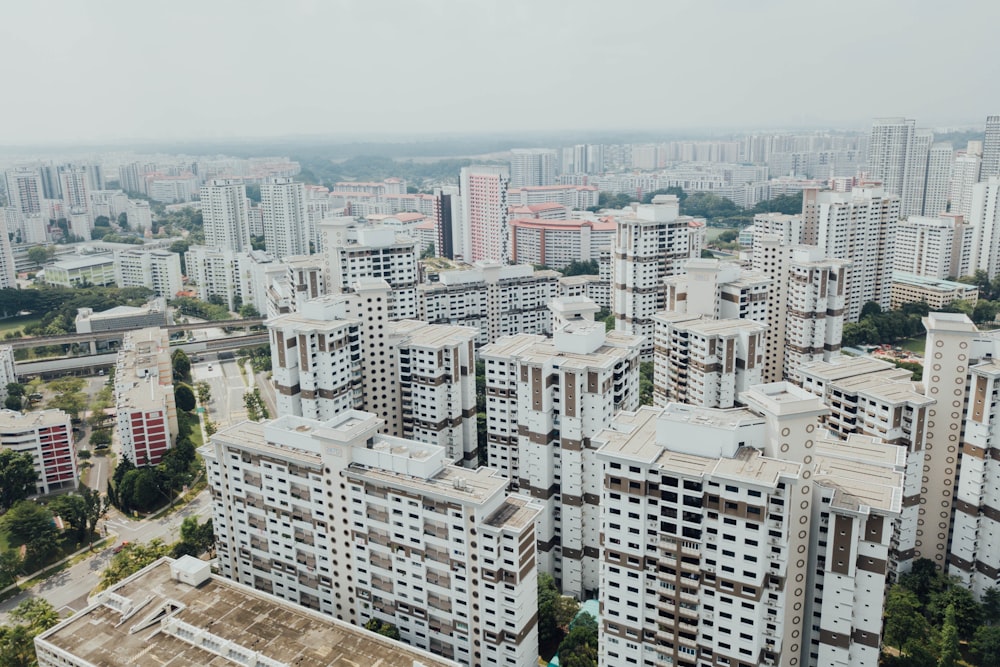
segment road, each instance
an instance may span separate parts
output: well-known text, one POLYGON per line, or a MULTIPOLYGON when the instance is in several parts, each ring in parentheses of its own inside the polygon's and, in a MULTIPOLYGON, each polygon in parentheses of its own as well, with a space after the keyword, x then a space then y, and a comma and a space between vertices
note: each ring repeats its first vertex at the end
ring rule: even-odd
MULTIPOLYGON (((93 456, 88 460, 91 465, 86 482, 87 486, 102 493, 106 491, 108 478, 111 473, 109 460, 104 456, 93 456)), ((96 396, 110 379, 106 376, 96 376, 86 379, 87 383, 84 390, 88 397, 88 405, 92 405, 96 396)), ((86 420, 80 425, 83 429, 81 438, 77 444, 77 451, 90 450, 89 439, 92 430, 86 420)), ((91 413, 88 411, 85 416, 89 417, 91 413)))
MULTIPOLYGON (((98 585, 101 572, 105 569, 113 554, 113 547, 109 547, 66 570, 55 575, 28 590, 0 604, 0 624, 7 623, 7 613, 28 597, 41 597, 47 600, 64 616, 84 608, 88 594, 98 585)), ((118 541, 145 542, 158 538, 168 543, 178 541, 180 524, 188 516, 197 516, 201 522, 210 516, 211 508, 210 495, 206 489, 182 509, 159 520, 132 521, 115 512, 105 523, 106 529, 119 535, 118 541)))

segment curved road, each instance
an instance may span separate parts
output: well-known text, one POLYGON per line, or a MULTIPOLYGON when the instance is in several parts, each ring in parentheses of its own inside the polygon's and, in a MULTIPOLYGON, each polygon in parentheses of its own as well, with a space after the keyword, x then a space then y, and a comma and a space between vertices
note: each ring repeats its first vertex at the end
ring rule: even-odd
MULTIPOLYGON (((86 607, 88 594, 97 586, 101 574, 113 555, 113 547, 107 547, 71 567, 53 576, 10 599, 0 603, 0 624, 7 623, 7 613, 26 598, 37 596, 48 600, 64 617, 86 607)), ((186 517, 194 515, 201 521, 210 516, 211 508, 210 495, 206 489, 182 509, 160 519, 139 521, 132 521, 113 510, 105 522, 106 530, 118 534, 117 544, 124 540, 131 542, 147 542, 158 537, 168 543, 178 540, 180 525, 186 517)))

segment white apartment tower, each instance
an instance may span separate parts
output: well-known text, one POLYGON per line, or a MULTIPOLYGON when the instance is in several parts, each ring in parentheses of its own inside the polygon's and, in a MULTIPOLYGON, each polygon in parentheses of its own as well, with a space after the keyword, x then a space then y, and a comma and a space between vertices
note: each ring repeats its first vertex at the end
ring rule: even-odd
POLYGON ((591 439, 604 429, 619 410, 633 410, 639 406, 639 337, 619 332, 606 332, 603 323, 575 316, 557 327, 552 338, 523 334, 503 338, 479 350, 486 367, 488 461, 520 492, 528 493, 545 507, 537 526, 539 570, 551 573, 560 582, 563 593, 580 597, 594 594, 600 587, 598 561, 600 542, 598 501, 602 476, 600 463, 595 459, 591 439))
POLYGON ((84 167, 67 167, 59 172, 59 176, 63 202, 67 210, 78 209, 88 210, 90 205, 89 191, 91 190, 88 170, 84 167))
POLYGON ((825 427, 844 441, 853 434, 872 436, 906 450, 906 469, 901 514, 895 525, 889 566, 892 573, 908 571, 914 559, 921 557, 922 553, 917 544, 918 533, 923 534, 924 511, 921 504, 925 457, 925 438, 928 411, 937 401, 926 396, 920 383, 913 381, 910 372, 887 362, 868 357, 852 357, 842 356, 831 362, 817 362, 801 367, 802 387, 820 397, 831 411, 823 420, 825 427))
POLYGON ((386 311, 389 290, 384 280, 370 279, 357 283, 351 295, 329 295, 304 303, 300 310, 268 320, 278 412, 324 420, 355 407, 379 414, 387 434, 443 446, 452 460, 474 469, 478 464, 476 421, 474 343, 477 331, 467 327, 427 324, 413 320, 389 321, 386 311))
POLYGON ((556 184, 558 160, 555 149, 511 149, 509 188, 517 188, 539 186, 547 186, 556 184))
POLYGON ((901 508, 904 450, 864 436, 851 436, 848 446, 823 436, 817 419, 826 412, 819 399, 789 384, 776 383, 754 387, 743 397, 748 409, 719 410, 674 404, 618 414, 611 427, 594 439, 604 468, 601 510, 603 545, 601 552, 602 613, 598 664, 609 667, 630 664, 684 667, 786 665, 875 667, 878 663, 892 523, 901 508))
POLYGON ((936 217, 912 216, 898 224, 894 257, 894 271, 939 279, 967 276, 973 274, 975 228, 967 223, 961 214, 943 213, 936 217))
POLYGON ((939 142, 931 145, 928 153, 928 157, 922 214, 929 217, 937 216, 948 211, 948 205, 949 189, 951 182, 953 162, 955 154, 952 144, 947 142, 939 142))
POLYGON ((509 246, 507 192, 510 182, 508 167, 484 166, 462 167, 460 174, 460 185, 462 212, 461 224, 457 226, 459 233, 452 236, 454 256, 468 262, 484 260, 508 264, 510 255, 509 246))
POLYGON ((654 404, 661 407, 674 402, 714 408, 729 408, 737 405, 739 394, 762 381, 766 324, 752 320, 707 318, 701 315, 692 315, 669 311, 655 314, 654 379, 654 404))
POLYGON ((970 217, 971 211, 972 193, 974 185, 979 182, 982 166, 983 143, 978 141, 970 141, 964 151, 960 151, 956 154, 952 169, 952 175, 949 190, 950 212, 964 216, 967 221, 970 217))
POLYGON ((552 332, 552 315, 548 307, 550 302, 559 295, 559 273, 551 270, 536 270, 530 265, 501 265, 494 263, 479 262, 472 269, 444 271, 437 275, 436 281, 421 284, 416 288, 420 320, 430 323, 470 326, 478 329, 477 346, 496 341, 501 337, 520 333, 547 334, 552 332))
POLYGON ((121 443, 121 453, 139 467, 157 465, 172 446, 178 430, 169 342, 166 330, 158 328, 147 328, 127 332, 116 360, 114 383, 114 394, 116 410, 116 429, 121 443))
POLYGON ((116 251, 115 256, 116 281, 119 288, 146 287, 154 291, 155 296, 172 300, 183 287, 183 277, 180 264, 180 254, 160 249, 149 250, 133 249, 134 250, 116 251))
POLYGON ((389 319, 396 320, 416 317, 418 313, 416 290, 418 279, 417 251, 415 241, 408 236, 397 235, 394 229, 387 227, 354 227, 353 218, 338 217, 324 221, 320 225, 323 242, 323 253, 328 262, 328 269, 325 281, 329 293, 349 293, 359 280, 371 278, 385 280, 391 287, 389 319))
POLYGON ((821 249, 813 246, 790 246, 778 235, 766 235, 756 239, 753 251, 753 268, 772 278, 768 300, 771 305, 769 325, 765 338, 764 380, 769 383, 785 379, 798 382, 798 369, 802 364, 829 359, 839 353, 845 319, 846 285, 849 262, 827 258, 821 249))
POLYGON ((17 274, 16 269, 11 242, 11 235, 15 230, 10 230, 7 224, 6 215, 4 215, 4 209, 0 209, 0 289, 9 288, 17 288, 17 283, 16 278, 17 274))
POLYGON ((900 198, 887 194, 890 190, 875 186, 857 187, 848 193, 822 192, 812 189, 805 190, 803 197, 803 220, 807 232, 806 236, 815 238, 815 245, 822 249, 826 257, 850 261, 851 265, 847 277, 847 293, 845 322, 858 322, 863 305, 870 301, 879 304, 884 311, 890 308, 894 248, 896 232, 900 215, 900 198))
POLYGON ((202 186, 200 192, 206 246, 239 252, 252 250, 249 229, 249 202, 246 196, 246 187, 241 179, 214 179, 202 186))
POLYGON ((991 279, 1000 273, 1000 176, 992 176, 973 186, 969 222, 975 230, 976 237, 975 246, 977 254, 974 269, 985 270, 991 279))
POLYGON ((244 422, 218 433, 200 451, 205 460, 213 499, 213 517, 220 572, 230 579, 349 622, 363 624, 373 618, 396 626, 404 642, 467 666, 533 667, 537 664, 537 589, 535 524, 540 510, 530 498, 507 494, 507 479, 488 469, 469 470, 449 464, 443 447, 378 434, 382 422, 372 414, 350 410, 324 422, 286 415, 269 423, 244 422))
POLYGON ((679 201, 675 195, 657 195, 651 204, 638 206, 633 216, 619 218, 613 249, 612 307, 617 330, 644 336, 643 361, 651 361, 653 356, 653 315, 666 308, 664 278, 683 273, 685 263, 692 255, 690 240, 690 224, 696 219, 679 215, 679 201))
POLYGON ((283 259, 289 256, 310 254, 311 235, 309 221, 307 215, 304 183, 297 183, 288 177, 267 178, 261 185, 261 200, 260 207, 265 245, 269 253, 279 259, 283 259))
POLYGON ((992 115, 987 117, 986 121, 982 157, 983 157, 981 178, 984 180, 993 177, 1000 176, 1000 115, 992 115))
POLYGON ((26 168, 16 168, 5 171, 6 189, 8 205, 17 209, 25 218, 42 213, 43 190, 41 177, 37 169, 26 168))
POLYGON ((923 214, 924 196, 930 146, 933 140, 932 132, 915 129, 915 120, 900 118, 883 118, 874 120, 868 146, 868 174, 871 179, 882 183, 886 193, 900 198, 900 205, 897 215, 901 217, 923 214))

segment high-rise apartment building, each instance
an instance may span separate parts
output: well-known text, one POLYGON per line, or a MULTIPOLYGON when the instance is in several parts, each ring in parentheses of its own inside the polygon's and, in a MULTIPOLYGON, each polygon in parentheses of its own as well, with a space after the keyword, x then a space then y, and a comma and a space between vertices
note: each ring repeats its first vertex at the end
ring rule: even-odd
POLYGON ((956 154, 952 169, 952 175, 949 190, 950 212, 964 216, 966 220, 970 219, 973 186, 980 181, 982 163, 983 143, 978 141, 970 141, 964 151, 960 151, 956 154))
MULTIPOLYGON (((11 237, 19 230, 16 229, 10 230, 7 223, 8 216, 4 213, 4 209, 0 208, 0 289, 18 287, 16 279, 17 273, 11 241, 11 237)), ((16 216, 20 219, 20 215, 16 216)))
POLYGON ((788 383, 758 385, 743 396, 747 409, 716 410, 675 404, 620 413, 611 426, 594 439, 604 471, 600 508, 603 545, 601 552, 602 612, 599 649, 600 665, 648 664, 693 667, 720 665, 747 667, 759 665, 878 665, 892 525, 901 508, 904 449, 855 434, 845 444, 823 436, 817 419, 826 412, 819 399, 788 383))
POLYGON ((73 434, 70 416, 62 411, 53 409, 27 413, 4 409, 0 413, 0 449, 29 454, 32 459, 36 476, 35 492, 43 495, 62 490, 75 490, 79 481, 73 434))
POLYGON ((952 144, 947 142, 938 142, 931 145, 929 149, 922 211, 925 216, 932 217, 937 216, 948 211, 948 198, 952 175, 953 162, 955 154, 952 144))
MULTIPOLYGON (((762 213, 754 215, 752 236, 753 244, 757 244, 757 239, 768 234, 780 236, 788 245, 797 245, 805 243, 802 216, 776 213, 762 213)), ((815 239, 812 239, 811 243, 815 244, 815 239)))
POLYGON ((653 315, 666 308, 666 291, 663 279, 683 272, 685 262, 692 257, 691 224, 695 219, 689 216, 680 216, 678 197, 671 195, 657 195, 649 205, 638 205, 633 216, 619 218, 613 249, 612 309, 618 330, 645 336, 642 357, 645 362, 653 359, 653 315))
POLYGON ((119 187, 127 193, 138 193, 142 195, 145 184, 144 171, 138 162, 133 162, 119 165, 119 187))
POLYGON ((116 361, 114 384, 117 430, 120 440, 122 456, 127 458, 137 466, 156 466, 173 444, 173 439, 178 431, 169 343, 166 331, 158 328, 146 328, 127 333, 116 361))
POLYGON ((933 140, 933 134, 925 130, 916 130, 914 120, 901 118, 883 118, 874 120, 868 146, 868 172, 871 179, 881 183, 886 193, 898 197, 900 201, 898 216, 905 217, 924 214, 924 197, 930 146, 933 140))
POLYGON ((391 286, 389 319, 394 320, 416 317, 418 312, 417 297, 418 268, 417 263, 418 250, 412 237, 397 234, 391 227, 374 227, 356 226, 352 218, 339 217, 324 221, 320 225, 323 242, 323 254, 329 264, 325 282, 330 293, 350 293, 357 282, 365 277, 384 280, 391 286))
POLYGON ((89 192, 91 191, 89 174, 86 168, 69 166, 59 172, 59 176, 63 202, 67 209, 88 209, 90 204, 89 192))
POLYGON ((202 186, 200 192, 206 246, 239 252, 251 250, 249 227, 249 204, 244 183, 239 179, 214 179, 202 186))
POLYGON ((462 168, 460 175, 460 186, 462 209, 462 217, 459 235, 453 235, 454 255, 468 262, 484 260, 507 264, 509 260, 509 240, 507 191, 510 181, 508 168, 492 166, 471 166, 462 168))
POLYGON ((849 261, 828 259, 822 250, 814 246, 790 245, 780 235, 763 235, 754 238, 752 268, 772 278, 767 299, 770 305, 768 327, 765 333, 764 382, 775 382, 783 379, 798 380, 798 368, 803 364, 819 360, 827 360, 839 353, 843 330, 849 261))
POLYGON ((976 237, 975 241, 976 257, 974 269, 985 270, 991 279, 1000 273, 1000 176, 992 176, 973 186, 969 222, 975 230, 976 237))
POLYGON ((831 362, 817 362, 803 366, 800 370, 803 388, 819 396, 831 412, 822 419, 825 428, 845 440, 853 434, 872 436, 906 450, 906 467, 901 514, 895 525, 889 565, 892 573, 908 571, 914 559, 921 557, 922 551, 917 547, 918 531, 922 534, 925 521, 938 510, 924 511, 920 505, 928 411, 937 401, 926 396, 920 383, 913 381, 911 373, 888 362, 868 357, 852 357, 842 356, 831 362))
POLYGON ((845 322, 857 322, 865 302, 875 302, 885 310, 890 308, 892 276, 896 232, 900 216, 900 199, 879 186, 857 187, 847 193, 823 192, 808 188, 803 195, 804 238, 815 238, 814 244, 822 250, 825 257, 850 261, 846 286, 845 322))
POLYGON ((279 260, 289 256, 310 254, 311 234, 307 215, 304 184, 287 177, 266 179, 260 186, 261 194, 260 208, 265 246, 269 253, 279 260))
POLYGON ((183 287, 183 277, 180 264, 180 254, 161 249, 145 250, 141 248, 115 252, 116 284, 120 287, 146 287, 154 291, 155 296, 172 300, 183 287))
POLYGON ((1000 176, 1000 115, 992 115, 987 117, 986 121, 982 157, 983 157, 981 178, 984 180, 992 177, 996 177, 1000 176))
POLYGON ((499 337, 521 333, 552 333, 552 317, 547 304, 559 295, 559 273, 551 270, 535 270, 530 264, 504 266, 494 263, 479 263, 472 269, 443 271, 436 275, 436 280, 420 284, 417 288, 418 319, 430 323, 463 325, 479 329, 476 346, 496 341, 499 337))
POLYGON ((8 205, 14 207, 25 217, 41 214, 42 210, 43 189, 41 179, 37 170, 28 168, 16 168, 5 171, 6 189, 8 205))
POLYGON ((384 281, 369 279, 355 286, 356 294, 326 296, 303 303, 300 310, 268 320, 279 413, 324 420, 354 407, 379 413, 384 423, 385 433, 443 446, 452 460, 468 467, 476 467, 479 459, 476 434, 474 341, 477 331, 467 327, 426 324, 413 320, 390 321, 384 308, 390 291, 384 281))
POLYGON ((362 625, 373 618, 396 626, 404 642, 465 665, 527 667, 537 665, 537 589, 535 524, 540 510, 532 499, 507 493, 507 479, 487 468, 472 470, 449 464, 444 448, 379 434, 382 421, 368 412, 348 411, 324 422, 286 415, 267 423, 245 422, 217 433, 202 450, 213 498, 213 521, 220 572, 230 579, 346 621, 362 625))
POLYGON ((499 469, 513 487, 532 496, 545 507, 537 527, 539 570, 552 573, 566 594, 582 597, 595 594, 600 587, 598 557, 601 544, 598 502, 602 473, 590 440, 606 427, 619 410, 633 410, 639 406, 639 336, 605 331, 604 323, 573 316, 555 329, 552 339, 525 334, 502 338, 480 349, 486 368, 487 441, 489 466, 499 469))
POLYGON ((958 213, 943 213, 936 217, 912 216, 898 224, 894 254, 894 271, 939 279, 971 275, 974 270, 975 253, 974 240, 976 230, 958 213))
POLYGON ((558 162, 556 150, 552 149, 512 149, 510 163, 510 188, 516 188, 538 186, 548 186, 556 183, 558 162))
POLYGON ((729 408, 737 405, 739 394, 762 382, 763 374, 766 323, 747 319, 718 319, 672 311, 655 314, 654 379, 654 404, 661 407, 674 402, 714 408, 729 408))

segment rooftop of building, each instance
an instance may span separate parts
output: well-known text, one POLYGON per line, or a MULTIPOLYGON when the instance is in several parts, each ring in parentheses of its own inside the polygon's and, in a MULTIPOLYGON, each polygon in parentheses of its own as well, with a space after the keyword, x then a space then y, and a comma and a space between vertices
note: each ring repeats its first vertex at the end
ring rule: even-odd
POLYGON ((599 282, 603 280, 600 275, 591 275, 580 274, 576 275, 559 277, 559 282, 564 285, 582 285, 590 283, 599 282))
POLYGON ((866 514, 871 510, 887 513, 899 513, 902 507, 903 485, 903 474, 906 464, 906 451, 903 447, 885 444, 881 440, 867 436, 852 435, 845 441, 829 438, 818 438, 815 445, 813 466, 815 471, 813 478, 817 484, 836 489, 831 505, 836 508, 852 512, 866 514))
POLYGON ((28 428, 42 428, 60 425, 69 425, 70 417, 63 411, 55 409, 50 409, 25 413, 7 409, 0 409, 0 432, 12 429, 21 430, 28 428))
POLYGON ((115 259, 113 255, 101 253, 96 254, 69 258, 58 259, 46 265, 46 269, 54 268, 66 271, 70 271, 114 265, 115 259))
POLYGON ((91 664, 115 667, 140 664, 176 667, 221 667, 234 664, 257 664, 271 667, 353 667, 361 664, 383 667, 453 667, 457 664, 322 614, 214 575, 196 587, 173 578, 171 571, 172 558, 162 558, 103 594, 104 598, 39 636, 41 642, 65 651, 91 664))
POLYGON ((926 276, 922 276, 905 272, 893 271, 892 278, 894 283, 899 283, 917 287, 950 291, 957 290, 970 291, 974 290, 978 291, 978 287, 974 285, 926 276))
POLYGON ((654 315, 654 319, 666 323, 670 323, 679 328, 708 337, 715 336, 735 335, 743 332, 754 333, 761 333, 767 330, 767 325, 753 320, 741 319, 720 319, 710 318, 703 315, 693 315, 669 311, 662 311, 654 315))
POLYGON ((516 227, 543 229, 549 231, 561 231, 580 230, 587 226, 594 231, 609 232, 614 232, 617 226, 615 222, 604 219, 599 220, 575 219, 554 219, 524 218, 513 218, 509 224, 516 227))
POLYGON ((511 494, 503 503, 485 522, 487 526, 499 529, 510 529, 516 531, 524 530, 540 513, 540 507, 531 502, 530 498, 511 494))
POLYGON ((921 319, 927 332, 936 331, 940 331, 978 333, 978 329, 968 316, 962 313, 931 312, 927 316, 921 319))
MULTIPOLYGON (((574 352, 558 347, 556 339, 536 334, 519 334, 503 337, 479 349, 481 356, 516 358, 524 363, 558 367, 561 371, 567 369, 583 371, 588 369, 612 367, 638 350, 642 336, 616 331, 606 331, 604 338, 604 343, 589 353, 574 352)), ((568 323, 561 331, 567 334, 572 335, 588 336, 594 328, 603 328, 605 323, 582 320, 568 323)))
MULTIPOLYGON (((432 477, 422 478, 381 468, 369 467, 352 464, 344 473, 351 477, 362 478, 373 483, 398 488, 404 488, 411 492, 422 492, 432 496, 438 496, 463 504, 482 504, 499 494, 505 493, 509 480, 498 471, 490 468, 482 467, 475 470, 454 465, 447 465, 440 469, 432 477)), ((385 445, 388 440, 403 440, 390 438, 383 436, 376 436, 373 449, 377 449, 380 444, 385 445)))
POLYGON ((471 327, 436 324, 430 324, 417 320, 400 320, 389 324, 390 332, 397 336, 404 337, 409 345, 421 347, 430 347, 442 349, 462 345, 467 345, 473 342, 479 334, 479 329, 471 327))

